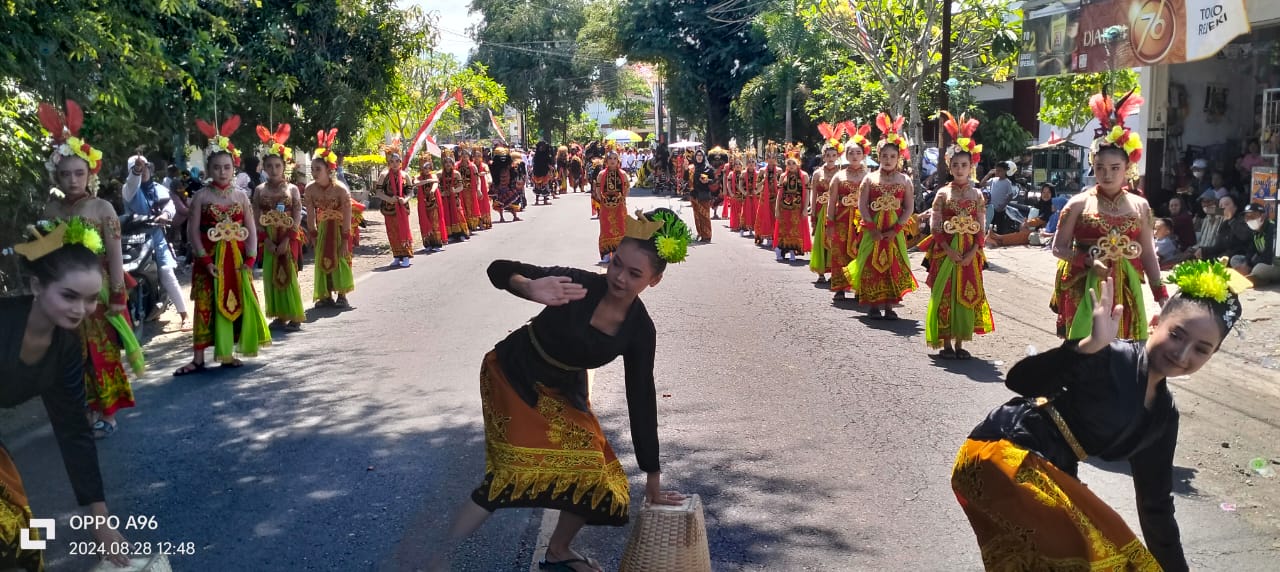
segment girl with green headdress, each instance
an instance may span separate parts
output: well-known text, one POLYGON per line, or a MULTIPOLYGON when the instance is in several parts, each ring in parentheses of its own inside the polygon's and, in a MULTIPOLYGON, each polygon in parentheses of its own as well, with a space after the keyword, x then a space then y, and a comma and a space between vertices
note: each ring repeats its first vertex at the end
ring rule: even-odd
MULTIPOLYGON (((104 242, 94 227, 77 220, 30 228, 34 240, 6 250, 22 257, 31 295, 0 297, 0 362, 0 407, 13 408, 38 397, 42 400, 78 504, 94 516, 109 517, 91 424, 86 416, 86 370, 92 366, 81 335, 88 320, 94 319, 101 305, 104 279, 100 254, 104 242)), ((43 570, 42 552, 24 547, 33 514, 19 472, 4 446, 0 442, 0 570, 43 570)), ((123 545, 125 540, 118 531, 105 526, 91 530, 95 542, 107 547, 123 545)), ((128 558, 118 553, 105 557, 118 565, 127 564, 128 558)))
POLYGON ((1180 571, 1188 568, 1173 507, 1173 460, 1178 438, 1179 415, 1166 379, 1194 374, 1210 360, 1242 315, 1237 292, 1250 283, 1220 262, 1193 261, 1177 266, 1168 281, 1179 289, 1165 304, 1146 341, 1118 339, 1125 313, 1116 296, 1116 278, 1108 277, 1089 293, 1092 303, 1090 331, 1083 339, 1066 341, 1061 347, 1022 360, 1009 371, 1005 384, 1020 395, 995 410, 970 433, 959 453, 952 473, 952 487, 977 536, 987 569, 1055 569, 1065 567, 1180 571), (1077 465, 1091 456, 1107 461, 1129 461, 1145 546, 1119 515, 1077 479, 1077 465))
POLYGON ((588 372, 623 356, 630 427, 639 468, 647 473, 646 498, 654 504, 679 504, 684 497, 661 489, 654 369, 657 331, 639 295, 661 281, 667 264, 684 261, 691 236, 688 228, 672 210, 661 209, 626 220, 625 236, 613 254, 605 274, 565 267, 543 267, 497 259, 487 268, 490 281, 497 288, 545 306, 532 320, 506 337, 483 360, 480 377, 481 404, 485 420, 486 472, 480 485, 458 511, 445 543, 428 570, 447 571, 452 550, 479 527, 495 509, 523 507, 559 509, 559 522, 551 536, 542 569, 563 572, 600 571, 599 565, 569 547, 584 524, 622 526, 629 520, 630 492, 626 475, 588 402, 588 372))

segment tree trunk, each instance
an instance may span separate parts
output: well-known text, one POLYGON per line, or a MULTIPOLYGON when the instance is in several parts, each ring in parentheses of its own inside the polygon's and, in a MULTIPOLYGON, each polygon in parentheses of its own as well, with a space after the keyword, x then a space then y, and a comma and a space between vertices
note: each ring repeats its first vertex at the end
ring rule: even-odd
POLYGON ((785 141, 789 142, 793 141, 793 120, 792 115, 794 86, 792 78, 789 77, 787 83, 787 91, 785 97, 785 141))
POLYGON ((709 148, 716 145, 727 146, 728 142, 728 129, 727 120, 729 116, 732 97, 707 89, 707 130, 704 147, 709 148))
POLYGON ((918 176, 920 172, 920 168, 925 147, 922 142, 922 121, 920 115, 919 103, 917 92, 913 92, 907 95, 908 99, 908 136, 912 144, 918 146, 916 150, 912 152, 911 165, 914 173, 918 176))

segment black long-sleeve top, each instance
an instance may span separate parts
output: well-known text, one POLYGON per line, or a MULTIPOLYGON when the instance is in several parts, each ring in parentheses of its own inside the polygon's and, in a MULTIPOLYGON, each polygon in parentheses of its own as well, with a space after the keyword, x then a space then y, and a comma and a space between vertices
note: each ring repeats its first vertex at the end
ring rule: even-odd
POLYGON ((1166 572, 1188 570, 1174 513, 1172 468, 1178 432, 1179 414, 1164 379, 1158 385, 1150 410, 1144 406, 1148 375, 1147 355, 1143 343, 1117 340, 1092 356, 1078 353, 1075 342, 1068 342, 1059 348, 1019 361, 1006 376, 1006 386, 1024 397, 1016 398, 993 411, 970 435, 973 440, 1008 440, 1038 454, 1073 477, 1077 475, 1077 458, 1047 412, 1026 398, 1048 397, 1086 453, 1108 461, 1129 460, 1134 483, 1140 522, 1146 544, 1166 572))
POLYGON ((1248 255, 1253 248, 1252 241, 1253 232, 1248 226, 1242 215, 1236 215, 1231 219, 1224 221, 1218 228, 1218 238, 1216 243, 1211 247, 1205 249, 1204 255, 1206 259, 1225 256, 1248 255))
POLYGON ((533 408, 539 396, 535 385, 542 384, 561 393, 574 408, 588 411, 588 392, 586 370, 602 367, 621 355, 624 359, 625 383, 630 425, 638 466, 645 472, 659 472, 659 445, 657 433, 656 392, 653 372, 656 348, 656 329, 643 303, 638 299, 633 302, 618 332, 612 336, 598 330, 590 324, 593 313, 608 291, 605 275, 578 269, 559 267, 541 267, 508 260, 496 260, 488 267, 488 275, 494 287, 510 291, 510 280, 514 274, 533 280, 548 276, 565 276, 587 288, 587 295, 582 299, 560 306, 546 307, 524 327, 514 331, 494 347, 507 379, 519 396, 533 408), (540 347, 557 365, 545 360, 535 346, 531 336, 535 336, 540 347))
POLYGON ((83 355, 82 342, 76 332, 56 328, 50 345, 44 356, 36 364, 26 364, 19 358, 33 297, 0 298, 0 371, 0 407, 12 408, 38 396, 42 399, 55 434, 64 464, 78 502, 81 506, 104 500, 103 486, 92 429, 88 422, 83 373, 83 355))

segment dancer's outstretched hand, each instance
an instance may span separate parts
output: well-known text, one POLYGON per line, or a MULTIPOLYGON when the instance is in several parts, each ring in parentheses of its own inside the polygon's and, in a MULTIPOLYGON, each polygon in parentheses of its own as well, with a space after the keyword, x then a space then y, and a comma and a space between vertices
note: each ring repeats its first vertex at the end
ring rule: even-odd
POLYGON ((587 295, 587 290, 583 285, 573 282, 571 278, 564 276, 547 276, 529 282, 526 288, 528 297, 530 300, 550 306, 559 306, 574 301, 583 299, 587 295))
POLYGON ((651 504, 668 505, 679 505, 685 500, 685 496, 680 493, 673 491, 665 491, 661 490, 661 473, 656 472, 654 473, 648 473, 646 487, 646 502, 651 504))

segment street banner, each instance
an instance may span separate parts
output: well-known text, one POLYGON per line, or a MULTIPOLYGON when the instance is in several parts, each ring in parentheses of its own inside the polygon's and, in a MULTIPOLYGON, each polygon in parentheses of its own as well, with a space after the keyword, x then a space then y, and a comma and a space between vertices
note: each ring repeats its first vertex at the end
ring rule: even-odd
POLYGON ((491 108, 488 111, 491 124, 496 133, 497 138, 501 140, 504 145, 507 145, 507 140, 501 125, 496 118, 491 108))
POLYGON ((1252 171, 1251 181, 1252 193, 1252 199, 1255 201, 1276 201, 1277 197, 1277 169, 1269 167, 1255 167, 1252 171))
POLYGON ((442 94, 441 99, 429 114, 414 137, 406 156, 403 164, 410 165, 418 152, 422 149, 424 141, 449 104, 456 101, 459 106, 465 105, 461 89, 457 89, 451 96, 447 91, 442 94))
POLYGON ((1027 78, 1124 69, 1153 65, 1190 62, 1213 57, 1234 39, 1251 31, 1243 0, 1077 0, 1065 3, 1072 8, 1055 13, 1045 14, 1032 10, 1023 12, 1031 16, 1023 20, 1022 46, 1018 61, 1018 77, 1027 78))

